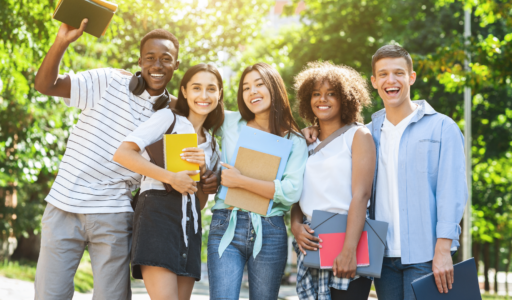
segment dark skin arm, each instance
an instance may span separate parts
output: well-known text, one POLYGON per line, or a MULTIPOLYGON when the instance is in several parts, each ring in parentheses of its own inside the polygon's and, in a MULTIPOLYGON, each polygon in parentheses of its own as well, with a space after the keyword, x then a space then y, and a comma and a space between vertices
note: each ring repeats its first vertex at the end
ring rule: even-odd
POLYGON ((296 203, 292 206, 291 213, 291 231, 295 238, 299 248, 302 253, 306 255, 306 250, 311 250, 316 251, 321 247, 318 243, 322 241, 313 235, 314 230, 310 228, 307 224, 303 224, 303 213, 298 203, 296 203))
POLYGON ((371 195, 371 191, 376 161, 376 152, 374 143, 370 131, 365 128, 359 128, 355 134, 352 146, 352 200, 348 212, 346 236, 342 251, 335 260, 333 266, 333 274, 338 277, 343 278, 353 278, 356 274, 357 262, 356 255, 356 251, 366 218, 367 203, 371 195))
POLYGON ((65 52, 70 44, 78 39, 83 33, 86 27, 88 19, 84 19, 81 24, 80 28, 77 29, 66 24, 62 23, 60 27, 55 41, 46 55, 35 77, 35 89, 41 93, 50 96, 69 98, 71 89, 71 81, 68 75, 59 75, 59 69, 60 63, 65 52))

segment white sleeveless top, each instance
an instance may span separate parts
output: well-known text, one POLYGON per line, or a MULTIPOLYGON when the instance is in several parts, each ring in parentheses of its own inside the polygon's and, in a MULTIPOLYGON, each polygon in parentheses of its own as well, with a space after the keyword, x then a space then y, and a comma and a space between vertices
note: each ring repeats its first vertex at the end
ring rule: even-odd
MULTIPOLYGON (((339 213, 347 213, 352 199, 352 144, 355 133, 360 127, 358 126, 350 129, 346 132, 333 140, 326 146, 318 152, 309 157, 307 161, 304 177, 304 185, 299 204, 304 215, 311 221, 313 210, 321 210, 339 213)), ((320 143, 319 138, 317 141, 309 146, 309 150, 315 149, 320 143)))

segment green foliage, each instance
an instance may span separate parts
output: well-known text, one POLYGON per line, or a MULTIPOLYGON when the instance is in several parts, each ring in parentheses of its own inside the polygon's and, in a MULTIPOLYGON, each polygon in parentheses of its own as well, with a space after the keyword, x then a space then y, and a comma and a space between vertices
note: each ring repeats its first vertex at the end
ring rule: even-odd
MULTIPOLYGON (((293 78, 309 61, 326 60, 356 68, 368 80, 371 75, 371 56, 381 45, 395 42, 405 47, 412 55, 418 78, 411 91, 412 99, 427 99, 436 110, 453 118, 462 129, 464 125, 462 89, 470 85, 473 93, 472 145, 473 169, 473 238, 479 242, 490 242, 495 238, 512 239, 510 186, 512 170, 512 74, 512 2, 505 0, 426 0, 418 1, 396 0, 305 0, 307 10, 302 12, 301 23, 286 26, 277 31, 271 29, 261 30, 265 15, 270 11, 273 0, 211 0, 164 1, 118 0, 119 8, 105 36, 99 39, 86 34, 72 45, 63 58, 61 72, 75 72, 98 67, 110 67, 127 69, 133 72, 138 69, 139 41, 145 33, 154 28, 164 28, 174 33, 180 41, 180 68, 167 88, 176 95, 179 81, 189 66, 202 62, 213 62, 231 67, 235 74, 225 80, 225 100, 227 109, 236 110, 236 96, 240 74, 246 66, 263 61, 275 66, 283 76, 292 104, 294 100, 293 78), (463 33, 465 7, 472 10, 472 35, 467 46, 463 33), (464 71, 465 51, 469 52, 471 72, 464 71)), ((0 114, 0 238, 13 234, 18 237, 32 231, 37 234, 46 196, 54 179, 68 137, 79 111, 65 107, 60 99, 43 96, 34 90, 34 76, 58 29, 59 23, 50 17, 56 4, 54 0, 30 1, 0 0, 0 114), (18 207, 5 207, 5 198, 17 191, 18 207)), ((374 106, 364 112, 366 122, 370 122, 370 114, 384 107, 374 91, 374 106)), ((210 217, 208 208, 203 215, 204 245, 206 241, 210 217)), ((292 15, 299 1, 293 0, 285 12, 292 15)), ((306 125, 294 111, 300 125, 306 125)))
MULTIPOLYGON (((36 263, 34 262, 22 260, 23 261, 11 261, 5 260, 0 263, 0 275, 9 278, 18 279, 26 281, 34 281, 36 272, 36 263)), ((82 292, 87 292, 92 290, 93 286, 93 277, 89 252, 86 250, 81 260, 74 278, 75 291, 82 292)))
MULTIPOLYGON (((61 100, 39 94, 34 88, 34 78, 41 61, 53 42, 60 24, 51 18, 56 2, 52 0, 33 2, 28 1, 0 0, 0 64, 0 79, 3 86, 0 93, 0 238, 11 235, 28 235, 29 230, 38 233, 46 196, 52 184, 71 129, 80 111, 67 108, 61 100), (16 208, 4 206, 6 194, 12 195, 15 190, 17 194, 18 204, 16 208)), ((119 8, 105 36, 99 39, 86 34, 70 46, 61 63, 61 72, 76 72, 99 67, 110 67, 127 69, 133 72, 138 69, 139 41, 150 30, 163 27, 176 35, 181 44, 180 55, 181 65, 168 87, 175 95, 180 81, 187 67, 202 62, 217 62, 219 51, 235 55, 240 44, 250 43, 259 33, 260 20, 270 9, 270 0, 237 1, 233 0, 203 1, 117 1, 119 8)))

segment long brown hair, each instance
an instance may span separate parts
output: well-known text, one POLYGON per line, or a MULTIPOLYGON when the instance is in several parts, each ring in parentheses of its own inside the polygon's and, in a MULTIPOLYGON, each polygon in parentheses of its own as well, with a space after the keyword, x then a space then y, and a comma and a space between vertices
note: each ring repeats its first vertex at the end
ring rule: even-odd
POLYGON ((271 103, 269 121, 270 133, 280 136, 284 133, 288 133, 288 137, 292 133, 298 136, 303 137, 298 126, 292 115, 288 97, 284 83, 279 73, 272 67, 265 63, 258 63, 247 67, 243 72, 239 83, 239 87, 237 97, 238 107, 242 117, 244 120, 249 121, 255 118, 255 114, 250 111, 243 99, 243 81, 245 77, 249 72, 256 71, 260 74, 261 78, 268 89, 271 97, 271 103))
POLYGON ((212 148, 215 152, 215 134, 222 125, 224 121, 224 104, 223 99, 224 91, 222 78, 217 68, 210 64, 201 63, 188 69, 180 83, 178 98, 175 108, 176 114, 186 117, 188 117, 190 109, 187 101, 182 91, 183 86, 186 90, 186 86, 194 75, 200 72, 210 72, 217 78, 218 86, 221 91, 220 99, 216 108, 208 114, 203 126, 212 136, 212 148))

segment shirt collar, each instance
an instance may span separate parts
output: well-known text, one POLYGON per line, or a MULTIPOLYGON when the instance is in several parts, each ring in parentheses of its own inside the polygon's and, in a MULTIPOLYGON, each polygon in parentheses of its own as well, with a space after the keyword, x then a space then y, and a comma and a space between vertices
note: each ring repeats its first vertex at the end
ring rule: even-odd
POLYGON ((147 90, 144 90, 142 94, 138 96, 140 98, 148 101, 153 104, 154 104, 157 99, 161 96, 165 94, 165 90, 162 94, 155 96, 151 96, 147 90))
MULTIPOLYGON (((416 122, 420 120, 424 115, 428 115, 437 113, 430 105, 426 100, 416 100, 412 102, 418 105, 416 114, 411 121, 412 122, 416 122)), ((372 116, 372 121, 374 121, 380 118, 385 118, 385 112, 386 114, 385 108, 373 113, 372 116)))

